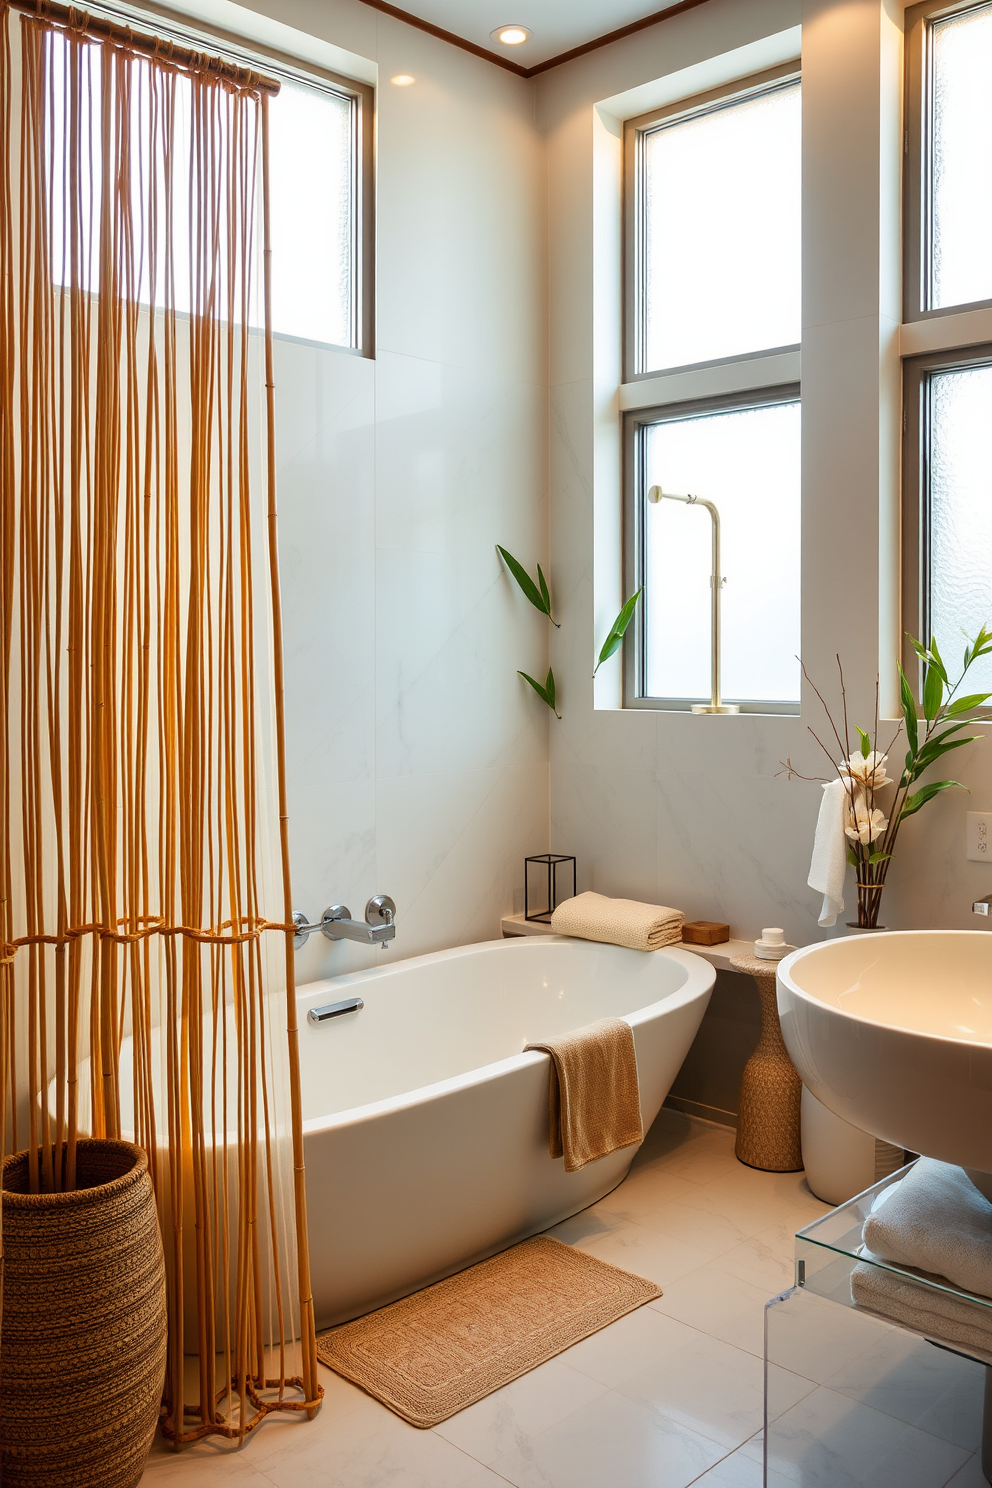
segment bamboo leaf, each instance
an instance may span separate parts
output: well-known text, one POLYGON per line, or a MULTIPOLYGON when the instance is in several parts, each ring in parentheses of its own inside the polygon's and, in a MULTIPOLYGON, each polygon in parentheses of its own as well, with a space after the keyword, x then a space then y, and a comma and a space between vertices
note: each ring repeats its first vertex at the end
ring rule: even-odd
POLYGON ((848 864, 858 869, 859 864, 859 860, 857 855, 851 847, 846 848, 846 856, 848 864))
POLYGON ((943 741, 946 736, 941 736, 941 740, 931 740, 930 744, 921 750, 916 762, 914 773, 914 779, 941 757, 952 750, 977 741, 979 736, 968 736, 951 740, 945 743, 943 741))
POLYGON ((973 711, 987 702, 991 694, 972 694, 957 699, 948 706, 944 716, 948 718, 956 717, 973 711))
POLYGON ((543 685, 529 675, 518 669, 518 673, 533 689, 558 718, 562 716, 557 712, 556 703, 556 686, 553 672, 550 667, 547 678, 543 685))
POLYGON ((900 822, 918 811, 939 793, 950 788, 968 789, 959 782, 953 781, 939 781, 929 783, 913 794, 905 798, 899 817, 900 822))
POLYGON ((540 564, 538 562, 537 569, 540 592, 545 604, 546 612, 550 618, 551 612, 551 601, 549 588, 544 574, 540 564))
POLYGON ((859 726, 855 725, 856 730, 860 737, 861 745, 861 753, 863 758, 867 758, 871 751, 871 743, 869 735, 859 726))
POLYGON ((939 675, 945 686, 949 685, 946 668, 939 650, 935 636, 931 636, 930 649, 930 664, 937 669, 939 675))
POLYGON ((937 664, 931 664, 926 670, 924 679, 923 698, 924 715, 928 722, 936 719, 943 703, 945 678, 942 677, 943 668, 938 669, 937 664))
POLYGON ((992 649, 992 633, 984 624, 970 646, 970 661, 972 662, 979 657, 989 654, 992 649))
POLYGON ((891 859, 892 853, 874 852, 869 855, 869 863, 873 865, 891 859))
POLYGON ((497 550, 522 591, 531 604, 541 612, 551 618, 550 597, 546 600, 544 595, 520 563, 504 548, 497 544, 497 550))
POLYGON ((599 656, 593 675, 598 671, 599 667, 618 650, 635 611, 636 606, 643 589, 639 588, 627 601, 613 623, 600 651, 599 656))
POLYGON ((907 733, 907 738, 910 748, 910 754, 915 757, 919 749, 918 734, 918 718, 915 704, 908 681, 900 663, 898 667, 900 682, 900 692, 901 702, 907 733))

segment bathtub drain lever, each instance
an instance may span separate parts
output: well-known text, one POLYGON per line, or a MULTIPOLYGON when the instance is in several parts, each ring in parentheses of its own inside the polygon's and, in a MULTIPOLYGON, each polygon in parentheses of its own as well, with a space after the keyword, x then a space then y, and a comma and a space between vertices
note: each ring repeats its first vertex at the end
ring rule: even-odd
POLYGON ((364 1006, 364 1000, 359 997, 353 997, 332 1004, 311 1008, 308 1013, 308 1018, 311 1023, 318 1024, 344 1014, 361 1010, 364 1006))

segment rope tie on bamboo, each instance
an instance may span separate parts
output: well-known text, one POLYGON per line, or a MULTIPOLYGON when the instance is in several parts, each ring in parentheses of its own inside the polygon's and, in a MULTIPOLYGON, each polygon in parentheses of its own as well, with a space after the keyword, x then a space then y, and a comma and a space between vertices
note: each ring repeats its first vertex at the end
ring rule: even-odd
POLYGON ((127 945, 143 941, 154 935, 179 936, 198 942, 222 945, 236 945, 258 940, 265 931, 295 932, 296 927, 292 924, 261 919, 248 921, 248 929, 225 935, 224 930, 231 927, 231 922, 225 922, 216 930, 199 927, 167 925, 163 920, 154 920, 138 931, 118 932, 97 924, 69 927, 59 935, 40 933, 19 937, 3 945, 0 957, 0 965, 11 964, 18 949, 34 945, 62 946, 90 935, 114 944, 127 945))

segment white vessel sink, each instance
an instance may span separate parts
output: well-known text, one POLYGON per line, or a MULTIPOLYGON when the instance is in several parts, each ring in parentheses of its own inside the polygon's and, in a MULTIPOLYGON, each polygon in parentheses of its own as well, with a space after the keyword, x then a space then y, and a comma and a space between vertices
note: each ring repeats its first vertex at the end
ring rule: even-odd
POLYGON ((785 1044, 805 1085, 826 1106, 848 1122, 895 1145, 986 1174, 992 1174, 992 934, 986 931, 917 931, 868 934, 826 942, 798 950, 783 960, 778 967, 778 1002, 785 1044))

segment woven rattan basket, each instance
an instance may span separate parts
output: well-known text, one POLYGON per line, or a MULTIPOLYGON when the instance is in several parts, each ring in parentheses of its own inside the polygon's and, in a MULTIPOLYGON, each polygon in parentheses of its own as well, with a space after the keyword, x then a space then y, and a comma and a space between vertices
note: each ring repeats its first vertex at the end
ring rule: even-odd
POLYGON ((166 1306, 164 1261, 155 1202, 144 1151, 122 1141, 82 1140, 77 1147, 78 1190, 66 1193, 27 1194, 27 1153, 7 1157, 2 1166, 3 1294, 0 1322, 0 1480, 5 1488, 127 1488, 139 1482, 158 1420, 166 1355, 166 1306))

